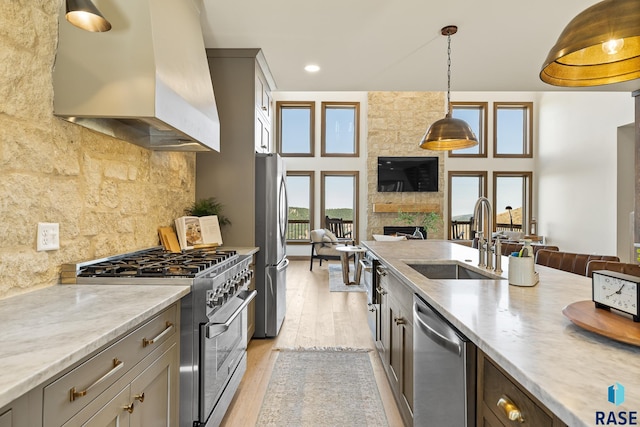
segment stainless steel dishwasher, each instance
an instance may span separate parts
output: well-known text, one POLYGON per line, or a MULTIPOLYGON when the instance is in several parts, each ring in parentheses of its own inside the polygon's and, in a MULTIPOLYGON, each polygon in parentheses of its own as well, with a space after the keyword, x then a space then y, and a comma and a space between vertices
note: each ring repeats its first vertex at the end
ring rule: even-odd
POLYGON ((419 427, 431 426, 446 427, 467 427, 475 425, 475 379, 476 347, 418 295, 414 295, 414 426, 419 427))

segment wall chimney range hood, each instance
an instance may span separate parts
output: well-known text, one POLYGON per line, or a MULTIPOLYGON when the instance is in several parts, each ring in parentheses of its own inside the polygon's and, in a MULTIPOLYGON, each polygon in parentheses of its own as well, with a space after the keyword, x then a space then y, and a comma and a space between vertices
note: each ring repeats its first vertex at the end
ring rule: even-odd
POLYGON ((154 150, 175 151, 220 151, 220 124, 201 30, 199 9, 193 0, 93 0, 112 25, 112 30, 105 33, 89 33, 73 26, 64 19, 64 4, 59 15, 59 39, 53 74, 54 100, 54 114, 69 121, 135 144, 154 150))

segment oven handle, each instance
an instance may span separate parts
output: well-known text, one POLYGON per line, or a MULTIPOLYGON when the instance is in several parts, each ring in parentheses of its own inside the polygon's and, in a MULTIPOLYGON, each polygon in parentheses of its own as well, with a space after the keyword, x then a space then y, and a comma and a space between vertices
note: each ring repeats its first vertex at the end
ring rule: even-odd
POLYGON ((209 323, 205 325, 206 334, 204 335, 209 339, 214 338, 220 335, 228 330, 231 324, 242 312, 247 306, 257 295, 257 290, 250 291, 242 291, 236 296, 244 301, 241 304, 227 320, 223 323, 209 323))

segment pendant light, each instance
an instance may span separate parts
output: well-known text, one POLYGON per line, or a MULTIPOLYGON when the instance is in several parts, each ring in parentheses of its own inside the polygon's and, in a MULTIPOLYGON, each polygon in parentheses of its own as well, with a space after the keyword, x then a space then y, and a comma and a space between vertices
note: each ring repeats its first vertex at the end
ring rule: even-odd
POLYGON ((66 19, 75 26, 84 30, 94 32, 103 32, 108 31, 112 28, 110 22, 104 18, 104 17, 91 0, 66 0, 66 19))
POLYGON ((451 36, 457 32, 457 26, 450 25, 442 28, 441 34, 447 36, 448 44, 447 57, 448 55, 447 88, 447 113, 445 118, 439 120, 432 124, 423 137, 419 147, 424 149, 445 151, 446 150, 454 150, 472 147, 478 144, 477 139, 469 125, 464 120, 453 118, 451 112, 450 92, 451 70, 451 36))
POLYGON ((550 85, 576 87, 595 86, 616 83, 640 78, 640 0, 604 0, 586 9, 570 21, 549 53, 540 72, 540 79, 550 85))

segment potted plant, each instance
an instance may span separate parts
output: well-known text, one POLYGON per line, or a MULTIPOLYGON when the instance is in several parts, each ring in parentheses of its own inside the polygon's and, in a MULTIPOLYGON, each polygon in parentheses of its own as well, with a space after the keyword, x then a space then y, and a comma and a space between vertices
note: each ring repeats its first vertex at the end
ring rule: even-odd
POLYGON ((192 216, 196 216, 200 217, 203 216, 216 215, 218 218, 218 222, 221 227, 227 225, 231 225, 231 221, 226 217, 222 214, 223 206, 221 203, 217 202, 215 198, 211 197, 211 198, 197 200, 188 208, 184 210, 185 214, 192 216))

